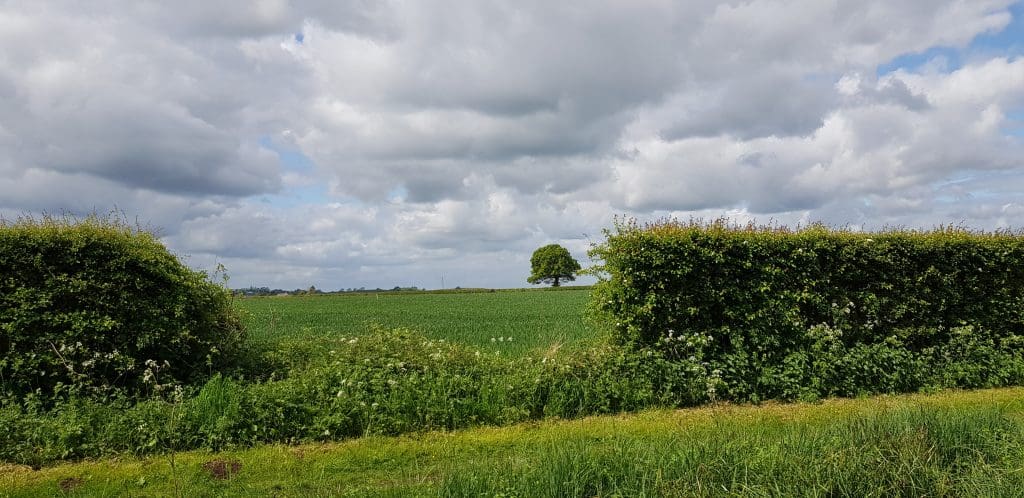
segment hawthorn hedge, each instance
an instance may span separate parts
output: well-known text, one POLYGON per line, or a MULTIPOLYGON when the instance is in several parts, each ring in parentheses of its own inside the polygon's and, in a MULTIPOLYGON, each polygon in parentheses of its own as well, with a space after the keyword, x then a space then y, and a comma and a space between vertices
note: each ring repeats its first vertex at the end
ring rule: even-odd
POLYGON ((591 257, 600 262, 593 271, 602 277, 594 292, 596 310, 608 320, 620 342, 643 347, 658 346, 675 359, 696 364, 722 397, 749 400, 910 391, 930 387, 980 387, 1022 383, 1024 372, 1024 235, 1014 232, 976 232, 957 227, 942 227, 928 231, 889 230, 867 234, 819 225, 792 230, 783 227, 737 226, 720 219, 712 222, 666 220, 644 225, 625 219, 606 232, 607 241, 592 248, 591 257))
POLYGON ((243 347, 244 332, 225 288, 210 281, 205 273, 190 270, 165 248, 153 234, 114 218, 91 217, 78 221, 65 218, 21 219, 15 222, 0 221, 0 394, 17 395, 32 393, 50 396, 63 392, 81 394, 150 393, 162 386, 201 382, 233 360, 233 355, 243 347))

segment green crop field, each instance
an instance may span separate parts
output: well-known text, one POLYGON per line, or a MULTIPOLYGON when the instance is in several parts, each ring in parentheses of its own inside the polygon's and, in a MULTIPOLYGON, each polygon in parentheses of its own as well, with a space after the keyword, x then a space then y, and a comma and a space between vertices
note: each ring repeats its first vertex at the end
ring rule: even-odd
POLYGON ((587 289, 549 291, 537 289, 484 292, 441 293, 384 293, 245 298, 236 299, 237 304, 245 313, 245 323, 251 337, 258 340, 277 340, 289 338, 363 335, 376 324, 387 328, 406 328, 419 331, 432 338, 457 342, 487 351, 499 351, 504 354, 519 355, 537 348, 547 348, 557 344, 574 346, 590 342, 597 333, 585 322, 584 311, 591 292, 587 289))

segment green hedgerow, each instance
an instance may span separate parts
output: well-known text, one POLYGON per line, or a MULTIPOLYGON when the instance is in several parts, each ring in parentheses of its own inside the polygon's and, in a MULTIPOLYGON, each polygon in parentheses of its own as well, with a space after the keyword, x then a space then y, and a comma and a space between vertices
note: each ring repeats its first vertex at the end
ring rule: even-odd
POLYGON ((211 282, 206 274, 188 269, 153 234, 112 216, 104 218, 93 215, 82 220, 48 217, 0 223, 0 391, 16 396, 37 391, 47 396, 71 391, 104 396, 116 391, 148 394, 160 386, 200 382, 229 363, 244 344, 244 332, 231 304, 231 294, 222 286, 211 282))

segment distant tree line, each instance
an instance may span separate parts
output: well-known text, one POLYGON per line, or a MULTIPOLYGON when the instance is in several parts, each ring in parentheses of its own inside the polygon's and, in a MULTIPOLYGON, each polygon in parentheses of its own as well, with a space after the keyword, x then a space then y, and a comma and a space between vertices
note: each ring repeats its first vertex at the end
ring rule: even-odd
POLYGON ((234 294, 238 296, 252 297, 261 296, 279 296, 288 295, 292 296, 305 295, 325 295, 351 293, 384 292, 409 291, 419 291, 423 290, 415 286, 404 287, 398 286, 388 289, 379 288, 369 289, 364 287, 354 288, 344 288, 333 291, 326 291, 318 289, 314 286, 304 289, 297 289, 289 290, 277 288, 261 287, 250 286, 246 288, 233 289, 234 294))

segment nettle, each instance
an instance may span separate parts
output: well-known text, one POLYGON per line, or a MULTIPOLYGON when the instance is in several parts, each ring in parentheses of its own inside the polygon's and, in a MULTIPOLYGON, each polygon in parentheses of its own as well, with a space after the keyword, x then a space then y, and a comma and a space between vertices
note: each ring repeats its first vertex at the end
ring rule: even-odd
POLYGON ((160 385, 199 382, 228 363, 243 343, 243 330, 232 308, 227 289, 210 281, 206 274, 188 269, 150 233, 115 218, 92 217, 81 220, 47 217, 40 220, 24 218, 14 222, 0 222, 0 390, 15 396, 35 391, 47 396, 64 391, 98 394, 115 392, 147 393, 153 389, 152 365, 161 365, 160 385))

